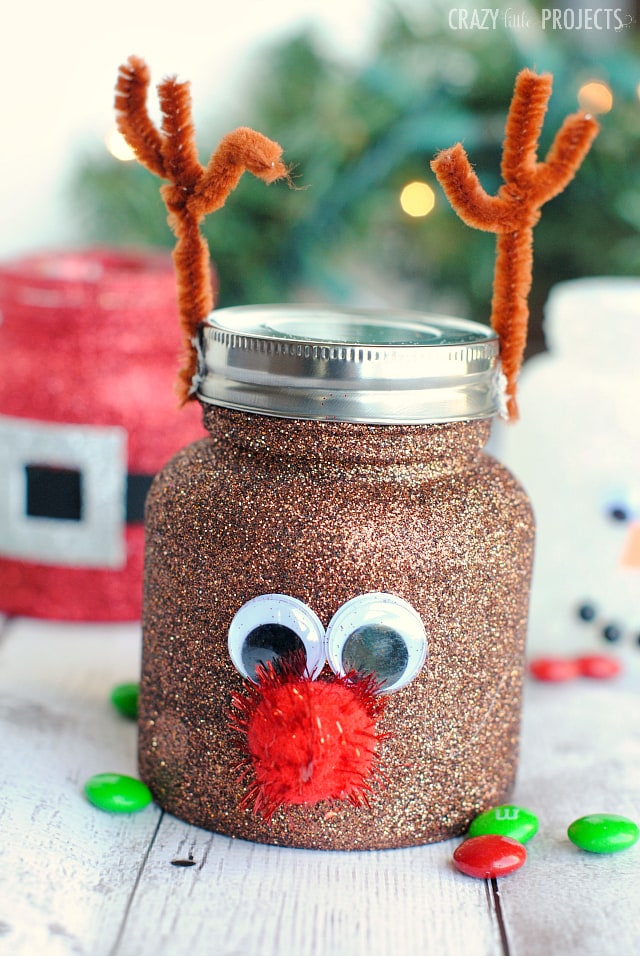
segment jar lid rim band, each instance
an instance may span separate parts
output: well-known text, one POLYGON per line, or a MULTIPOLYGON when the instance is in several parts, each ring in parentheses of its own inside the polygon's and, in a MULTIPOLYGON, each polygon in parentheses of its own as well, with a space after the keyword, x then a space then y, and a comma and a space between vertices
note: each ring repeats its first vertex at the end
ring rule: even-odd
POLYGON ((388 423, 424 423, 488 417, 500 410, 500 371, 498 338, 489 327, 467 320, 415 312, 388 312, 285 305, 237 307, 214 311, 200 326, 197 341, 199 361, 194 387, 201 402, 260 414, 291 418, 388 423))

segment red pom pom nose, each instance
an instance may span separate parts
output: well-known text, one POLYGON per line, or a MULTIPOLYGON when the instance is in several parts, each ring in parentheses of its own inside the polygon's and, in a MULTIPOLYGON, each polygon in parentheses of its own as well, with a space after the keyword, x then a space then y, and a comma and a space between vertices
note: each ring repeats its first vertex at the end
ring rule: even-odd
POLYGON ((253 804, 254 811, 269 819, 280 806, 296 804, 315 804, 324 800, 346 800, 356 805, 364 805, 378 771, 380 735, 376 725, 384 706, 384 700, 376 695, 377 686, 372 680, 349 677, 315 681, 291 667, 280 664, 277 670, 270 665, 259 671, 257 684, 247 684, 244 695, 235 697, 233 703, 239 714, 232 722, 242 735, 246 756, 240 768, 249 781, 245 805, 253 804))

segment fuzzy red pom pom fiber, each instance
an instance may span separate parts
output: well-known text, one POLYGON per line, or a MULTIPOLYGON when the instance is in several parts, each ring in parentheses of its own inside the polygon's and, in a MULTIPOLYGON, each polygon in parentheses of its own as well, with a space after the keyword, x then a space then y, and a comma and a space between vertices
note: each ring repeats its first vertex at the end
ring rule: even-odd
POLYGON ((234 697, 233 706, 240 715, 232 717, 232 723, 242 735, 246 756, 239 768, 249 782, 244 804, 268 820, 281 805, 314 804, 324 800, 347 800, 356 805, 366 805, 368 792, 377 775, 381 735, 375 726, 383 711, 384 699, 376 695, 377 686, 373 681, 352 676, 313 681, 307 673, 300 674, 298 667, 280 664, 277 670, 271 665, 259 669, 258 684, 247 683, 244 695, 234 697))

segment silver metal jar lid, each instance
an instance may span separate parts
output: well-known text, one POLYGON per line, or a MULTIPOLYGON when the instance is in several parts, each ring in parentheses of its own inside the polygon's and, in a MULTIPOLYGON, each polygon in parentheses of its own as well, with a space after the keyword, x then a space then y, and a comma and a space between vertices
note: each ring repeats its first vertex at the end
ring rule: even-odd
POLYGON ((489 417, 500 410, 500 372, 498 339, 490 328, 468 320, 410 312, 392 313, 304 306, 281 305, 238 307, 216 310, 200 326, 197 343, 198 371, 194 384, 201 402, 253 413, 288 418, 375 423, 432 423, 489 417))

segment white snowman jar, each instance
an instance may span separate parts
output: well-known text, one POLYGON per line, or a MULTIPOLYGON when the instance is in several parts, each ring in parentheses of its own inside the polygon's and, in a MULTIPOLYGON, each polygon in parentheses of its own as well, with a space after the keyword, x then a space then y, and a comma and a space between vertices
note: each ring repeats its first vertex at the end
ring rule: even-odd
POLYGON ((560 654, 601 650, 608 645, 640 664, 640 373, 640 280, 607 277, 560 282, 552 291, 546 307, 545 334, 549 352, 533 357, 524 367, 519 385, 520 422, 517 428, 505 427, 500 437, 499 456, 524 484, 533 502, 538 530, 532 597, 529 651, 560 654))

